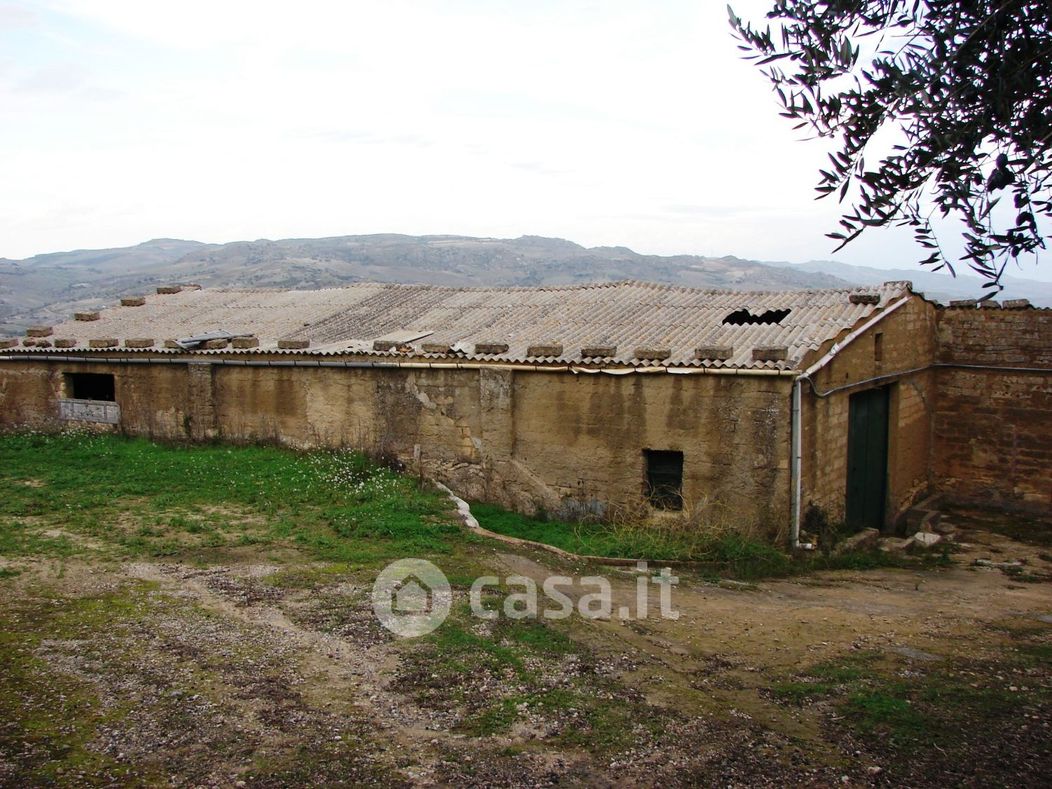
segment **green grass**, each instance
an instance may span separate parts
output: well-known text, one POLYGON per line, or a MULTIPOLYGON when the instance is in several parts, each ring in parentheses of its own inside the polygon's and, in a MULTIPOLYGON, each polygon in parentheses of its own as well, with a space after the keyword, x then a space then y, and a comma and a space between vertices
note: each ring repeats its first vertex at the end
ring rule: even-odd
POLYGON ((501 534, 548 544, 576 554, 655 561, 666 560, 695 562, 702 573, 746 579, 787 576, 804 572, 841 569, 864 570, 886 567, 911 566, 921 562, 939 562, 941 557, 916 559, 895 556, 877 551, 854 552, 836 556, 818 555, 795 559, 772 544, 730 531, 709 534, 700 529, 669 528, 645 524, 635 525, 592 523, 577 523, 526 516, 486 503, 472 503, 472 512, 483 527, 501 534))
POLYGON ((298 452, 263 446, 167 445, 109 435, 77 434, 10 434, 0 436, 0 479, 6 493, 0 501, 0 555, 68 557, 76 553, 102 552, 118 556, 185 556, 250 545, 294 547, 321 561, 372 565, 407 556, 449 555, 464 538, 445 497, 410 478, 373 464, 360 454, 343 451, 298 452))
POLYGON ((506 735, 516 723, 538 715, 557 730, 548 740, 563 747, 601 753, 630 746, 634 727, 642 722, 660 727, 661 715, 638 699, 626 697, 623 688, 615 679, 587 670, 562 674, 552 663, 569 658, 590 665, 595 659, 587 648, 571 639, 562 628, 544 620, 498 618, 481 629, 463 605, 457 606, 442 626, 424 639, 404 644, 404 669, 399 681, 403 691, 413 694, 421 705, 462 712, 455 730, 472 738, 506 735), (483 691, 471 680, 486 679, 483 691))

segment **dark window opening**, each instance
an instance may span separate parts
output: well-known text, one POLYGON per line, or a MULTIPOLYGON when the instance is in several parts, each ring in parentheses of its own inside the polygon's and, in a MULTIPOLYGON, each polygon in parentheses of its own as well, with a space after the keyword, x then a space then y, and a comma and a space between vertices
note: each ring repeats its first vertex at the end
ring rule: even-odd
POLYGON ((723 320, 724 324, 740 325, 759 324, 777 324, 790 314, 791 309, 786 309, 768 310, 759 314, 753 314, 747 308, 742 308, 727 315, 723 320))
POLYGON ((67 395, 71 398, 76 399, 115 402, 115 377, 111 374, 85 373, 66 373, 65 378, 67 395))
POLYGON ((874 334, 874 360, 880 362, 883 358, 883 333, 878 332, 874 334))
POLYGON ((683 466, 683 453, 679 451, 655 450, 644 450, 645 470, 646 475, 645 486, 645 495, 650 504, 657 509, 670 510, 683 510, 682 488, 683 466))

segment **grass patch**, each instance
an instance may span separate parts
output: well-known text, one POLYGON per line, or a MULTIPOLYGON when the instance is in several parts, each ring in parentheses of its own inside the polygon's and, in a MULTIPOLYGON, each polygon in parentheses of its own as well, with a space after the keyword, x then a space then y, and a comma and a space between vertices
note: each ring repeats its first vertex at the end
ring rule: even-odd
POLYGON ((457 711, 453 729, 474 738, 507 734, 517 723, 526 723, 543 731, 544 740, 566 747, 600 753, 629 746, 638 722, 659 720, 660 716, 627 693, 616 680, 597 674, 592 668, 594 656, 553 624, 535 619, 512 620, 504 617, 483 623, 471 618, 465 607, 460 605, 439 629, 419 642, 407 644, 399 683, 423 706, 430 706, 445 712, 457 711))
POLYGON ((619 558, 634 558, 652 561, 668 560, 694 562, 703 574, 732 577, 745 580, 793 575, 797 573, 824 570, 864 570, 888 567, 916 566, 918 562, 941 563, 941 557, 910 558, 892 555, 875 550, 832 556, 816 555, 795 559, 769 543, 727 530, 711 533, 699 528, 668 527, 661 524, 649 525, 586 523, 560 521, 526 516, 484 503, 472 503, 472 512, 483 527, 501 534, 548 544, 577 554, 619 558))
POLYGON ((0 435, 0 454, 5 459, 0 474, 6 493, 0 501, 0 555, 65 557, 82 553, 157 557, 211 555, 218 549, 252 545, 296 548, 320 561, 374 566, 403 556, 439 556, 452 554, 463 538, 445 497, 412 479, 374 464, 360 454, 347 451, 296 452, 271 446, 167 445, 110 435, 24 433, 0 435))

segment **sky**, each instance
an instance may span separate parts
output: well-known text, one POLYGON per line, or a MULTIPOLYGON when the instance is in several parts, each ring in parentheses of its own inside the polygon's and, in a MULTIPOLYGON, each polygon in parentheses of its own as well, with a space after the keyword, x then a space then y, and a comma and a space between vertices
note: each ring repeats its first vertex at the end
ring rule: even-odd
MULTIPOLYGON (((57 250, 126 246, 162 236, 212 242, 390 232, 508 237, 527 234, 562 237, 587 246, 624 245, 643 253, 725 255, 772 261, 827 259, 880 267, 910 267, 924 255, 901 230, 869 233, 835 255, 825 233, 835 229, 840 207, 832 200, 814 201, 814 186, 828 149, 823 141, 807 141, 781 117, 764 76, 740 57, 719 0, 427 0, 238 2, 219 0, 0 0, 0 257, 19 258, 57 250)), ((734 0, 737 14, 759 20, 770 0, 734 0)), ((1052 267, 1027 264, 1015 274, 1052 280, 1052 267)))

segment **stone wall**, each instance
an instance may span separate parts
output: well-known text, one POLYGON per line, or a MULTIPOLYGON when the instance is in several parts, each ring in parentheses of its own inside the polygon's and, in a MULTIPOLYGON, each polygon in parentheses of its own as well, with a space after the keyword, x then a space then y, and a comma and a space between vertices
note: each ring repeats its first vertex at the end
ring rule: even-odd
MULTIPOLYGON (((931 418, 936 398, 934 373, 929 367, 934 357, 935 307, 919 298, 914 298, 839 351, 831 363, 814 375, 814 386, 804 385, 802 402, 803 504, 819 505, 835 523, 844 517, 847 476, 849 396, 868 387, 889 386, 889 428, 888 473, 885 521, 891 526, 911 504, 930 490, 932 445, 931 418)), ((820 358, 829 348, 821 348, 812 359, 820 358)))
POLYGON ((938 362, 943 366, 938 369, 938 398, 934 421, 935 446, 934 469, 941 491, 953 500, 1052 515, 1052 310, 983 308, 941 308, 938 315, 938 362), (1007 368, 1034 368, 1039 372, 1007 368))
POLYGON ((520 371, 496 367, 478 370, 221 366, 196 362, 188 364, 71 364, 19 361, 0 366, 0 424, 11 426, 57 420, 64 371, 114 373, 123 432, 170 440, 272 441, 295 447, 349 447, 396 457, 446 482, 465 497, 489 500, 527 512, 542 510, 561 514, 604 513, 612 506, 638 507, 644 499, 644 449, 677 450, 684 452, 683 494, 688 508, 706 508, 710 516, 734 524, 767 526, 773 534, 786 530, 789 516, 790 379, 772 376, 640 374, 623 375, 520 371))

